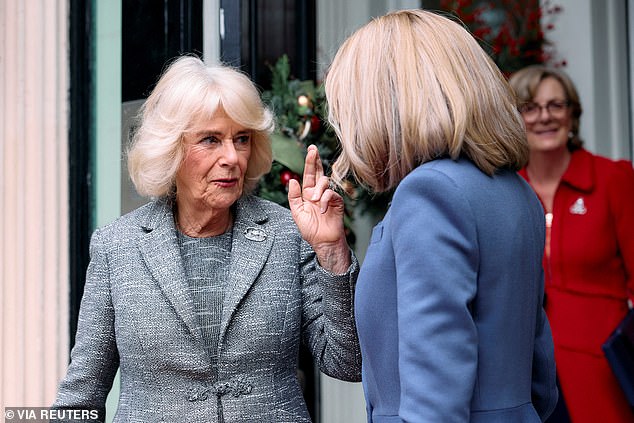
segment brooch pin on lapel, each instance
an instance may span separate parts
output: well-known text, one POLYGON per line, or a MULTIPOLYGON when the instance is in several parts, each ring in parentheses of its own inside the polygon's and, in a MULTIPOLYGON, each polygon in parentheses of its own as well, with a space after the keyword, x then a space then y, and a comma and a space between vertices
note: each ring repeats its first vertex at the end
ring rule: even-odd
POLYGON ((570 208, 569 210, 571 214, 584 215, 587 211, 584 201, 582 197, 579 197, 575 202, 570 208))
POLYGON ((258 242, 264 241, 267 237, 267 235, 265 231, 258 228, 250 227, 248 227, 244 232, 245 237, 250 240, 258 242))

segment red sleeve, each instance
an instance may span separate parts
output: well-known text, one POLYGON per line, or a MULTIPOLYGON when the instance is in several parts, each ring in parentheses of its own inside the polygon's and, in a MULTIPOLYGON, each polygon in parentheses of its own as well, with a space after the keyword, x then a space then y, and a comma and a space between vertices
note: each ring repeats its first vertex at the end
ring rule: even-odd
POLYGON ((617 163, 617 174, 614 180, 611 181, 610 192, 610 202, 615 220, 616 232, 619 249, 622 255, 626 273, 626 280, 627 294, 629 299, 634 302, 634 169, 629 161, 622 160, 617 163))

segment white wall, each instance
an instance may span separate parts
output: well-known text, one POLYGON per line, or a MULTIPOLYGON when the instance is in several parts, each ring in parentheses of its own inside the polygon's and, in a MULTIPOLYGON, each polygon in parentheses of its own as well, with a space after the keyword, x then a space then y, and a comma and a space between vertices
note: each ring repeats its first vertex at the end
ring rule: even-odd
POLYGON ((334 56, 339 46, 351 33, 374 17, 380 16, 391 10, 414 8, 420 7, 421 2, 417 0, 362 0, 350 1, 328 0, 318 0, 317 5, 317 47, 318 75, 321 77, 334 56))
POLYGON ((556 17, 554 31, 547 33, 547 37, 555 43, 558 53, 567 63, 565 70, 571 77, 577 86, 581 99, 583 110, 581 121, 581 136, 590 151, 613 158, 631 158, 631 143, 628 80, 628 60, 626 0, 557 0, 557 4, 562 5, 563 11, 556 17))

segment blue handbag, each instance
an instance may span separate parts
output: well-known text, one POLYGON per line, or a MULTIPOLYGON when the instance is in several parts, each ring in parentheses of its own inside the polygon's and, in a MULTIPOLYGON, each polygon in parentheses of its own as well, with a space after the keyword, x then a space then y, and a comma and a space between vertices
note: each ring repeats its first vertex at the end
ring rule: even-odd
POLYGON ((612 333, 602 347, 604 353, 612 370, 616 377, 631 407, 634 408, 634 309, 630 309, 626 316, 612 333))

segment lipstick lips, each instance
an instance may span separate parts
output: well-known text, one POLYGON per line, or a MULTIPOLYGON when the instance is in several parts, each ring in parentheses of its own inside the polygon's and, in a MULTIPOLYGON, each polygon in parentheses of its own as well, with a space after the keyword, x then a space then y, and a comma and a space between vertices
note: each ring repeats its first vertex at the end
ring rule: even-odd
POLYGON ((548 129, 550 130, 546 130, 534 131, 534 132, 539 135, 550 134, 556 134, 558 131, 558 129, 548 129))
POLYGON ((537 127, 533 126, 532 130, 530 131, 538 135, 551 134, 555 134, 560 131, 560 126, 548 126, 545 125, 537 127))
POLYGON ((212 180, 211 182, 219 185, 223 187, 230 187, 238 183, 239 179, 239 178, 235 177, 237 178, 217 178, 212 180))

